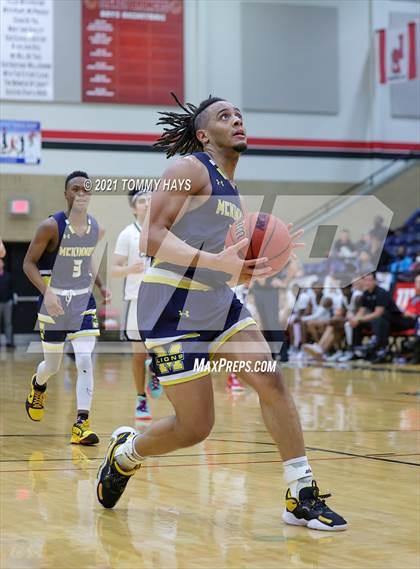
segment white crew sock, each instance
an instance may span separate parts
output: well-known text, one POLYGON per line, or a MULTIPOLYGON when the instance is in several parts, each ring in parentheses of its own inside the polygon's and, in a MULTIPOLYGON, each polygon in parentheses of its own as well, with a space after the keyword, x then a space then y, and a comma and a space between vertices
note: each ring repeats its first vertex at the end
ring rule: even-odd
POLYGON ((131 470, 140 464, 144 459, 144 458, 137 453, 135 449, 135 441, 139 435, 133 435, 129 436, 126 442, 119 446, 116 451, 114 456, 117 463, 122 469, 127 471, 131 470))
POLYGON ((306 456, 302 456, 283 462, 284 472, 284 479, 290 490, 293 497, 298 498, 300 490, 304 487, 311 486, 312 480, 313 480, 312 471, 306 456))

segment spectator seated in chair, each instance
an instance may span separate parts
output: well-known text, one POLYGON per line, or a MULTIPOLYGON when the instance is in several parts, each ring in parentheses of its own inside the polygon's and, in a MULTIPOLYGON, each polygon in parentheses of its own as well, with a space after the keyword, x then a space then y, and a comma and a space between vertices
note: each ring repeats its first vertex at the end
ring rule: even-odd
POLYGON ((409 350, 413 353, 408 363, 414 365, 420 364, 420 273, 415 279, 415 295, 411 297, 405 309, 404 316, 412 318, 415 325, 416 335, 409 340, 410 344, 409 350))
POLYGON ((364 291, 361 300, 361 305, 355 316, 349 320, 350 324, 353 329, 353 348, 362 344, 363 334, 366 329, 370 329, 374 336, 373 341, 370 345, 366 356, 373 363, 382 363, 387 360, 388 344, 388 340, 391 333, 411 329, 415 326, 415 318, 405 315, 399 310, 394 301, 391 294, 377 285, 376 276, 374 272, 364 277, 363 282, 364 291))
POLYGON ((344 336, 348 347, 352 346, 352 329, 347 320, 353 317, 357 311, 359 307, 362 294, 362 279, 358 279, 353 282, 351 286, 344 289, 344 301, 341 307, 335 310, 335 314, 329 321, 319 341, 312 344, 304 344, 303 349, 314 358, 319 361, 325 360, 330 361, 348 361, 352 355, 349 351, 343 352, 340 348, 344 336), (333 347, 336 351, 330 356, 327 355, 333 347))
POLYGON ((302 319, 302 317, 313 313, 322 297, 322 285, 320 282, 316 282, 310 289, 301 289, 299 292, 294 305, 293 310, 288 321, 288 334, 293 353, 297 353, 301 344, 306 342, 306 327, 302 319))
POLYGON ((315 308, 312 314, 306 316, 302 316, 301 320, 306 326, 307 332, 312 339, 316 342, 319 340, 323 332, 327 326, 332 316, 333 305, 333 301, 329 296, 321 299, 321 303, 315 308))
POLYGON ((389 270, 394 276, 400 273, 403 273, 409 270, 413 262, 413 258, 407 255, 405 245, 398 246, 397 259, 389 265, 389 270))

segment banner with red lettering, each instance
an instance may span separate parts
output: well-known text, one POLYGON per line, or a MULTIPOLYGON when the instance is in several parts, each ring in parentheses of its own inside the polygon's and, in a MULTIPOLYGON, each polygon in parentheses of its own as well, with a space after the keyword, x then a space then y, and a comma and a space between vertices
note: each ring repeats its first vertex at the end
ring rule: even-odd
POLYGON ((82 51, 82 98, 84 102, 95 102, 162 105, 174 103, 169 91, 175 91, 179 98, 183 101, 184 89, 183 48, 183 0, 83 0, 82 25, 83 46, 82 51))

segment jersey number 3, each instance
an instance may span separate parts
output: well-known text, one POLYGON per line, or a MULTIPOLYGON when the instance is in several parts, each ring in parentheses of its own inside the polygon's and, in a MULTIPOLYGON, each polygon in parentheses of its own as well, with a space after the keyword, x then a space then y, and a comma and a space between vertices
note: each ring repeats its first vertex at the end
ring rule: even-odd
POLYGON ((75 278, 79 278, 81 275, 81 270, 82 260, 78 259, 80 260, 73 260, 73 264, 74 262, 72 277, 75 278))

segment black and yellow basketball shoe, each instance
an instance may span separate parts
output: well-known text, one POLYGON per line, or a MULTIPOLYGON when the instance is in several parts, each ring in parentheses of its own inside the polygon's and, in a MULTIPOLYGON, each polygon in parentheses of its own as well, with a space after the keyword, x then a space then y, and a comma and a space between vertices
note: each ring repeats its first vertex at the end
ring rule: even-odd
POLYGON ((283 521, 289 525, 305 526, 312 529, 327 531, 344 531, 347 527, 347 522, 338 514, 332 511, 325 503, 325 499, 331 496, 331 494, 319 495, 319 489, 315 481, 312 481, 312 486, 302 488, 299 493, 299 499, 292 497, 290 489, 287 490, 286 497, 286 507, 283 514, 283 521))
POLYGON ((98 436, 90 429, 89 419, 85 419, 84 421, 74 423, 72 429, 71 444, 79 444, 88 446, 98 444, 99 440, 98 436))
POLYGON ((96 486, 98 501, 106 508, 113 508, 122 495, 129 480, 136 472, 140 468, 140 464, 131 470, 125 471, 119 466, 114 457, 118 447, 126 442, 131 437, 136 436, 137 432, 129 427, 118 429, 114 432, 108 447, 106 455, 98 471, 96 486))
POLYGON ((44 405, 46 398, 46 384, 39 389, 40 385, 36 390, 35 387, 36 374, 32 377, 31 384, 31 389, 25 403, 26 411, 30 419, 34 421, 41 421, 43 417, 44 413, 44 405))

